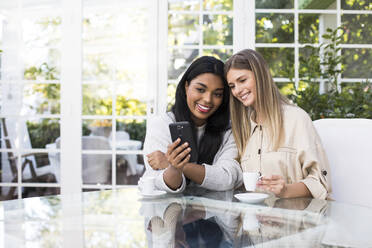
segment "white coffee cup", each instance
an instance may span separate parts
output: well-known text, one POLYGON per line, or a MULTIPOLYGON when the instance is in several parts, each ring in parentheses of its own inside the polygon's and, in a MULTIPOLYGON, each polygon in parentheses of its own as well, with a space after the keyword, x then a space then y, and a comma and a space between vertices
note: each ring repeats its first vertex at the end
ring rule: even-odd
POLYGON ((257 182, 260 176, 259 172, 244 172, 243 175, 243 179, 244 185, 247 191, 255 191, 257 182))
POLYGON ((139 183, 140 185, 141 192, 145 194, 151 194, 155 189, 155 177, 144 177, 142 178, 141 179, 139 183))

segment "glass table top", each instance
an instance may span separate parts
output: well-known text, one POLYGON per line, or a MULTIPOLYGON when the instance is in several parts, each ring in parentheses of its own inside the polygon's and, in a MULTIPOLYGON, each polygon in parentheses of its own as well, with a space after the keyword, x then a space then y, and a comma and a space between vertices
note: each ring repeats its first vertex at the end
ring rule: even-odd
POLYGON ((372 208, 329 201, 303 198, 293 199, 281 199, 270 197, 257 204, 240 203, 234 196, 237 192, 230 191, 222 192, 214 192, 196 188, 179 195, 167 195, 150 199, 142 199, 136 186, 115 190, 88 192, 75 195, 39 197, 0 202, 0 247, 197 247, 372 247, 372 208))

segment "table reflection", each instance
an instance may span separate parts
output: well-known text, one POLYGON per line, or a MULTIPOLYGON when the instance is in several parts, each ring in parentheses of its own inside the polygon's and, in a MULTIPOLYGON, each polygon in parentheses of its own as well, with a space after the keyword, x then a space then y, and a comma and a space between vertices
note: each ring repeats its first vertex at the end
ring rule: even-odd
POLYGON ((235 191, 217 192, 190 188, 181 195, 170 195, 160 198, 146 200, 141 198, 136 187, 129 187, 125 189, 83 193, 76 195, 41 197, 10 201, 0 203, 0 236, 5 247, 91 247, 328 247, 372 247, 372 238, 369 234, 372 217, 372 209, 348 204, 306 198, 290 199, 281 199, 270 197, 260 204, 249 204, 238 202, 234 197, 235 191))

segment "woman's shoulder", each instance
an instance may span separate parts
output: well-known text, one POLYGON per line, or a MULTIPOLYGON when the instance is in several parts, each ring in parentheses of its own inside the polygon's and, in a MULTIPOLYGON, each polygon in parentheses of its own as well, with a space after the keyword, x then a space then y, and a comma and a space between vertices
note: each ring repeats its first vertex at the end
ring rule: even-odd
POLYGON ((149 123, 149 125, 159 125, 164 124, 168 125, 170 123, 174 122, 173 120, 174 116, 173 113, 169 112, 165 113, 163 113, 156 115, 151 116, 148 121, 149 123))
POLYGON ((290 121, 311 122, 311 119, 307 112, 301 108, 295 105, 291 104, 287 104, 283 105, 283 110, 284 120, 286 121, 290 121))
POLYGON ((226 141, 230 139, 234 139, 231 127, 227 127, 223 133, 223 140, 226 141))
POLYGON ((170 115, 167 114, 169 113, 163 113, 149 117, 146 127, 147 132, 155 134, 160 135, 160 133, 167 133, 168 135, 169 129, 169 124, 172 123, 173 123, 173 121, 170 115))
POLYGON ((313 124, 311 119, 309 115, 306 111, 299 107, 295 105, 285 105, 283 108, 284 116, 283 121, 284 119, 284 126, 287 130, 290 129, 294 131, 303 132, 310 132, 313 128, 313 124))

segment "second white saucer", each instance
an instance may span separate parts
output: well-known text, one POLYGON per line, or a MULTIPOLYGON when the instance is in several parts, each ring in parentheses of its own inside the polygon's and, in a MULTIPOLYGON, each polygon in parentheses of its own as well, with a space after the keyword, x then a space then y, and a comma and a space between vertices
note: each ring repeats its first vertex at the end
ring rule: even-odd
POLYGON ((150 193, 146 193, 140 192, 140 194, 143 198, 147 199, 156 198, 160 197, 166 194, 166 191, 159 190, 155 190, 150 193))
POLYGON ((247 203, 259 203, 265 200, 269 195, 264 193, 238 193, 240 194, 235 194, 234 197, 238 199, 240 201, 247 203))

